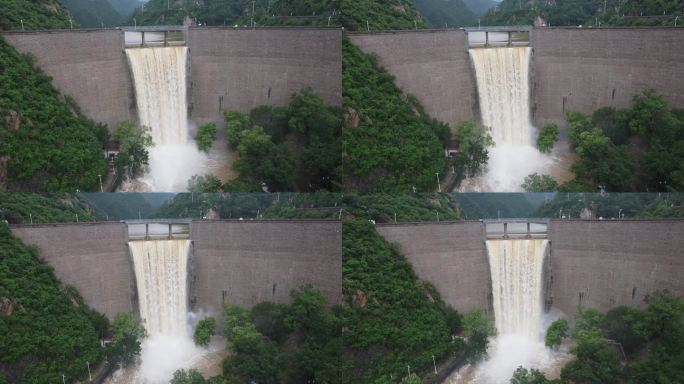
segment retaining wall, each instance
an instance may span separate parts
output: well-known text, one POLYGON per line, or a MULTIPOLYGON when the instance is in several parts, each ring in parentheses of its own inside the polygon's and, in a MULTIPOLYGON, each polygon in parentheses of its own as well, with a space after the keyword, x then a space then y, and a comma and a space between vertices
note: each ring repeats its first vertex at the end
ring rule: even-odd
POLYGON ((54 268, 56 276, 64 283, 75 286, 88 305, 112 319, 115 313, 137 311, 137 296, 134 272, 127 244, 127 232, 126 225, 122 223, 73 223, 71 224, 35 225, 11 226, 12 233, 26 244, 38 247, 40 257, 54 268))
POLYGON ((262 301, 290 302, 290 291, 308 283, 321 290, 332 303, 340 303, 342 275, 341 268, 341 222, 332 221, 192 221, 191 236, 194 245, 193 274, 191 278, 191 302, 194 308, 210 311, 215 314, 220 313, 223 304, 236 304, 249 308, 262 301))
POLYGON ((368 34, 356 33, 348 35, 351 41, 365 52, 378 55, 380 65, 396 78, 396 84, 406 93, 415 95, 431 116, 454 127, 459 123, 474 118, 477 104, 477 95, 475 78, 471 69, 466 32, 461 30, 401 31, 368 34))
POLYGON ((475 309, 489 310, 491 306, 491 280, 486 251, 484 225, 480 222, 444 222, 440 223, 424 223, 376 225, 377 232, 390 242, 398 244, 401 253, 413 266, 414 270, 421 279, 431 282, 437 289, 446 303, 461 312, 465 312, 475 309))

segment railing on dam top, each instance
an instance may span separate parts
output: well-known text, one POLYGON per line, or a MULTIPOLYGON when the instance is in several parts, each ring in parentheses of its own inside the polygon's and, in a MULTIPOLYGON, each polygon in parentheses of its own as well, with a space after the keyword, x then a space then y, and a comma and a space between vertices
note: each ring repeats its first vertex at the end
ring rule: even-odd
POLYGON ((469 48, 475 48, 505 47, 520 46, 528 46, 530 43, 530 36, 531 26, 503 26, 499 27, 480 27, 465 28, 468 38, 469 48))
POLYGON ((190 236, 190 229, 191 219, 154 219, 150 220, 125 220, 128 230, 128 237, 129 241, 159 240, 174 239, 188 239, 190 236))
POLYGON ((487 239, 529 239, 533 238, 540 239, 547 238, 549 219, 499 219, 497 220, 484 220, 486 236, 487 239))
POLYGON ((187 27, 183 26, 143 26, 139 27, 123 27, 121 29, 124 34, 124 48, 160 47, 161 46, 182 46, 186 44, 186 37, 187 27))

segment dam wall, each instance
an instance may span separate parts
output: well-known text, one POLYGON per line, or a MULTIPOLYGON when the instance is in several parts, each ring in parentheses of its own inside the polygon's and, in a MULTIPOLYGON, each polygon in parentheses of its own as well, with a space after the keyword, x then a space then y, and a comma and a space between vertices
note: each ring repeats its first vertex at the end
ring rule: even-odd
POLYGON ((54 268, 56 277, 65 284, 74 285, 89 306, 111 318, 118 312, 137 312, 137 295, 134 271, 127 244, 127 229, 124 223, 72 223, 71 224, 21 225, 11 227, 12 233, 26 244, 36 246, 39 250, 40 257, 54 268))
POLYGON ((379 59, 378 64, 396 78, 396 84, 406 93, 414 95, 424 107, 427 113, 431 116, 454 127, 462 121, 475 119, 477 111, 477 95, 475 78, 472 70, 468 53, 467 32, 460 30, 432 30, 428 31, 400 31, 377 33, 349 33, 350 40, 364 52, 376 54, 379 59))
MULTIPOLYGON (((221 110, 226 108, 245 113, 260 105, 282 106, 288 103, 293 93, 309 87, 322 96, 329 105, 341 105, 341 51, 342 31, 338 29, 292 28, 280 28, 246 29, 215 27, 188 28, 185 34, 189 55, 188 89, 189 117, 199 124, 209 121, 223 122, 221 110)), ((33 55, 36 59, 36 65, 52 78, 54 86, 63 94, 73 97, 85 115, 97 121, 107 123, 111 132, 120 121, 137 120, 137 111, 133 81, 124 50, 124 31, 115 29, 100 30, 79 29, 71 30, 24 32, 3 32, 3 37, 20 52, 33 55)))
POLYGON ((644 307, 644 295, 659 289, 667 289, 679 295, 684 295, 684 229, 684 220, 639 221, 635 220, 605 221, 552 220, 549 226, 549 239, 551 243, 551 293, 552 307, 559 309, 567 315, 573 315, 578 304, 604 311, 616 306, 625 305, 644 307))
POLYGON ((308 87, 320 94, 329 105, 341 105, 342 90, 341 79, 342 62, 341 53, 342 31, 338 29, 289 28, 245 29, 212 27, 212 28, 189 28, 187 44, 190 51, 191 73, 190 117, 198 123, 209 121, 223 122, 221 111, 224 107, 241 112, 248 112, 253 108, 260 105, 282 106, 288 104, 292 94, 308 87))
POLYGON ((33 55, 36 66, 53 79, 53 84, 62 94, 72 97, 85 115, 96 121, 108 124, 110 131, 114 130, 118 122, 137 119, 133 85, 123 48, 122 32, 114 29, 102 30, 78 30, 68 30, 29 32, 3 32, 3 37, 21 53, 33 55))
POLYGON ((591 29, 583 28, 537 28, 531 31, 531 44, 534 50, 533 58, 534 78, 533 94, 534 100, 532 108, 534 121, 540 126, 549 121, 561 122, 564 118, 564 110, 572 110, 589 114, 602 107, 628 107, 633 97, 650 88, 667 99, 671 107, 684 108, 684 82, 680 76, 684 71, 684 30, 680 28, 612 28, 591 29))
POLYGON ((477 308, 489 311, 491 307, 491 280, 485 244, 485 232, 483 222, 456 222, 391 224, 378 224, 375 228, 388 242, 397 244, 401 253, 413 266, 414 270, 420 279, 431 282, 437 289, 446 303, 461 312, 466 312, 477 308))
POLYGON ((190 294, 191 298, 191 308, 204 310, 216 314, 220 313, 223 304, 234 304, 249 308, 262 301, 290 302, 290 292, 305 284, 310 284, 319 289, 328 297, 329 303, 341 303, 342 289, 341 222, 335 221, 192 221, 191 236, 194 246, 190 294))

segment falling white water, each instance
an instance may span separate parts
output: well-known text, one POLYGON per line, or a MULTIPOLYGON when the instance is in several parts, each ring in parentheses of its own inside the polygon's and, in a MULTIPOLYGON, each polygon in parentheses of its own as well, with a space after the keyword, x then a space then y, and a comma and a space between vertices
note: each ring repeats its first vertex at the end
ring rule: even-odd
POLYGON ((543 239, 526 239, 524 240, 490 240, 486 242, 492 282, 493 304, 497 332, 501 335, 517 334, 535 341, 541 339, 540 331, 542 308, 542 269, 548 241, 543 239))
POLYGON ((187 335, 187 315, 188 311, 187 300, 187 265, 190 246, 190 240, 156 240, 154 241, 130 241, 129 246, 133 258, 139 302, 140 315, 150 336, 155 336, 160 334, 169 335, 187 335))
POLYGON ((545 173, 553 161, 551 157, 540 153, 534 144, 536 130, 531 123, 529 78, 530 56, 531 49, 527 47, 473 49, 469 50, 475 70, 482 124, 489 128, 495 145, 489 149, 489 159, 487 169, 484 175, 464 181, 460 189, 462 191, 484 192, 488 191, 501 192, 520 191, 524 177, 532 173, 545 173))

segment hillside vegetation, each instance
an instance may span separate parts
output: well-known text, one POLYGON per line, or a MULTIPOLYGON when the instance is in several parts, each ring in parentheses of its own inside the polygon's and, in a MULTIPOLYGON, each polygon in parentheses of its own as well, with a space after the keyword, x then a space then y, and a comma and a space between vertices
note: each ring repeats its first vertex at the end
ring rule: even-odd
POLYGON ((477 18, 474 12, 465 4, 463 0, 415 0, 415 6, 422 18, 424 18, 430 28, 450 28, 477 25, 477 18))
POLYGON ((110 3, 111 0, 59 0, 68 10, 81 27, 88 28, 114 27, 120 25, 123 20, 122 15, 114 9, 110 3))
POLYGON ((62 191, 93 190, 98 186, 98 174, 107 175, 106 162, 102 151, 109 134, 105 126, 93 122, 82 115, 73 100, 61 96, 51 83, 51 79, 34 66, 31 57, 20 54, 0 37, 0 190, 21 191, 62 191))
MULTIPOLYGON (((65 29, 70 28, 70 16, 67 10, 62 6, 58 0, 0 0, 0 30, 22 30, 22 22, 25 30, 56 29, 65 29)), ((79 26, 75 22, 74 27, 79 26)))

